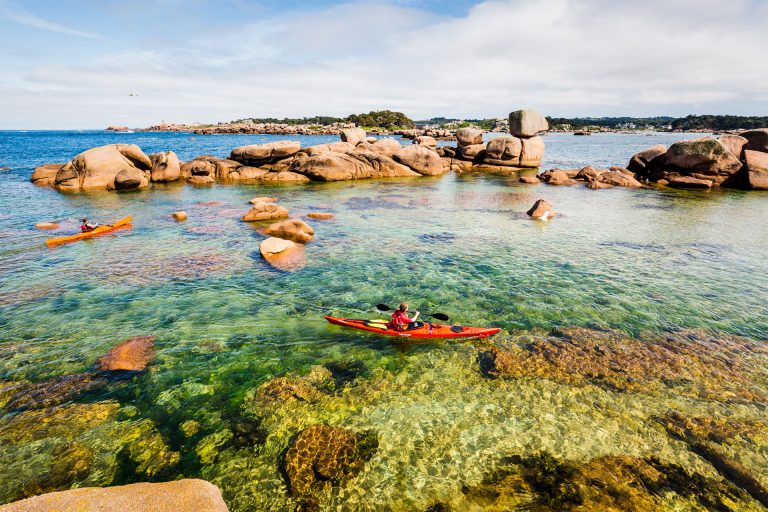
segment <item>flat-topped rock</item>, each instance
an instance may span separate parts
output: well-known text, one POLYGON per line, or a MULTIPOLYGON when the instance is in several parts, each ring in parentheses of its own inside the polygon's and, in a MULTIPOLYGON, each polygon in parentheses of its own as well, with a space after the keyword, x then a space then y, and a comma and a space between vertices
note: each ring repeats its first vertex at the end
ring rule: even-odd
POLYGON ((228 509, 217 486, 207 481, 196 479, 185 479, 162 483, 139 483, 106 488, 86 487, 45 494, 1 506, 0 512, 227 512, 228 509))
POLYGON ((292 156, 296 154, 301 148, 301 142, 285 140, 262 144, 258 144, 243 146, 233 149, 230 155, 230 159, 247 165, 257 165, 292 156))

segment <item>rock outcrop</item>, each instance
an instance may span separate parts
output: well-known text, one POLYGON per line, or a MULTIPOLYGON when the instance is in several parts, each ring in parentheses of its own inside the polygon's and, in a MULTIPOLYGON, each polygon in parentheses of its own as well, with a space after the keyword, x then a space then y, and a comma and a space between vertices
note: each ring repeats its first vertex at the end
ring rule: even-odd
POLYGON ((207 481, 195 479, 184 479, 161 483, 140 483, 104 488, 86 487, 45 494, 1 506, 0 512, 40 512, 63 511, 114 512, 158 512, 163 511, 186 512, 227 512, 228 509, 217 486, 207 481))
POLYGON ((148 156, 144 154, 138 146, 131 144, 112 144, 87 150, 77 155, 57 172, 53 185, 60 191, 73 192, 88 190, 122 190, 140 188, 148 186, 152 163, 148 156))
MULTIPOLYGON (((420 174, 384 155, 366 151, 367 152, 350 152, 346 153, 328 152, 313 156, 301 161, 297 161, 291 169, 292 171, 306 176, 315 181, 337 181, 375 178, 419 176, 420 174)), ((418 148, 420 146, 409 146, 418 148)))
POLYGON ((667 149, 661 145, 656 146, 632 156, 627 169, 635 174, 638 179, 679 188, 692 188, 707 189, 719 186, 733 188, 764 190, 766 186, 764 180, 760 162, 768 155, 768 128, 743 132, 739 135, 724 135, 719 138, 709 136, 696 139, 677 142, 667 149))

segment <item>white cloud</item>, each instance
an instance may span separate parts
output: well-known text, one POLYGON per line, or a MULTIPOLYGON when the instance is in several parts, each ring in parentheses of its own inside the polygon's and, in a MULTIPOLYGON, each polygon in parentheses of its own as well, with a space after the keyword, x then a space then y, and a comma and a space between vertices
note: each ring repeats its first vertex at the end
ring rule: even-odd
POLYGON ((73 29, 69 27, 48 21, 25 10, 11 4, 0 2, 0 19, 11 21, 20 24, 24 26, 53 32, 61 34, 83 38, 101 40, 108 40, 105 37, 94 33, 73 29))
POLYGON ((552 115, 640 115, 710 113, 768 114, 768 72, 764 52, 768 38, 768 3, 757 0, 651 0, 621 4, 610 0, 498 0, 479 3, 463 18, 443 17, 403 5, 383 3, 355 3, 243 23, 239 27, 193 34, 181 44, 151 48, 134 48, 121 55, 102 56, 85 63, 44 64, 26 71, 26 86, 7 88, 0 100, 9 127, 50 125, 52 116, 29 117, 29 103, 64 117, 56 126, 98 127, 109 124, 148 125, 163 119, 184 122, 226 120, 250 116, 340 115, 380 108, 400 109, 415 118, 442 115, 465 117, 503 116, 520 106, 530 106, 552 115), (141 94, 129 99, 128 92, 141 94))

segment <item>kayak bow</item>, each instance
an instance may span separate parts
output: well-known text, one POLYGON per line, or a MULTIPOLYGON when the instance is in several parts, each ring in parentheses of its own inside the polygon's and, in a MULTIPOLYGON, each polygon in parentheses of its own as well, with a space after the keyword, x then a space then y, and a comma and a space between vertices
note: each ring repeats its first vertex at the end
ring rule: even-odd
POLYGON ((489 328, 445 325, 425 322, 422 326, 405 331, 399 331, 387 328, 386 321, 378 320, 368 320, 340 318, 326 315, 325 318, 331 324, 358 329, 390 336, 418 338, 460 338, 473 337, 484 338, 498 333, 501 329, 499 328, 489 328))
POLYGON ((103 225, 97 227, 91 231, 64 237, 53 238, 46 240, 46 244, 49 246, 61 244, 88 238, 110 232, 130 224, 132 220, 132 216, 128 216, 110 225, 103 225))

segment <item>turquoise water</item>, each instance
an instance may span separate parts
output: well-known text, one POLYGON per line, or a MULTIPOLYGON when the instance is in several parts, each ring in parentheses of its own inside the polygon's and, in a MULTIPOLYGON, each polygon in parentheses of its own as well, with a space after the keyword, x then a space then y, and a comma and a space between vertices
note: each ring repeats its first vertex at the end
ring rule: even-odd
MULTIPOLYGON (((479 481, 498 455, 546 449, 559 456, 580 460, 610 453, 643 455, 656 450, 693 471, 716 476, 712 468, 647 426, 643 419, 671 408, 697 414, 765 417, 761 404, 725 404, 570 386, 547 379, 488 381, 475 368, 475 343, 432 343, 409 346, 327 325, 322 314, 376 318, 374 304, 409 301, 417 310, 448 313, 455 324, 500 326, 509 338, 575 326, 618 331, 636 337, 684 329, 742 336, 761 344, 768 340, 768 201, 768 194, 730 191, 694 192, 521 185, 515 175, 463 173, 429 178, 289 186, 221 185, 208 188, 168 185, 137 193, 63 195, 27 182, 33 167, 44 162, 63 162, 82 149, 110 142, 135 142, 148 152, 173 149, 185 160, 204 152, 224 156, 234 146, 270 139, 264 136, 191 136, 187 134, 0 133, 0 164, 14 168, 0 175, 0 385, 31 382, 87 371, 98 357, 122 340, 139 335, 155 335, 157 355, 147 372, 75 399, 76 403, 116 408, 104 425, 90 430, 83 426, 29 443, 16 440, 3 443, 0 422, 0 458, 4 463, 0 503, 20 498, 31 490, 196 476, 217 482, 232 510, 291 508, 294 504, 276 467, 290 436, 316 421, 353 429, 378 428, 379 451, 359 477, 322 495, 322 506, 406 510, 443 502, 461 506, 460 480, 479 481), (258 255, 259 227, 239 221, 254 195, 273 195, 296 217, 316 210, 335 213, 333 221, 312 221, 316 238, 306 246, 307 265, 300 272, 284 273, 268 267, 258 255), (279 375, 297 376, 323 364, 347 367, 347 379, 318 404, 279 404, 267 413, 251 404, 255 387, 279 375), (30 484, 17 472, 35 452, 31 467, 50 468, 62 439, 75 439, 90 452, 88 468, 47 487, 30 484), (134 227, 100 238, 48 250, 43 242, 51 233, 33 229, 35 221, 62 221, 61 233, 75 231, 82 215, 107 222, 132 213, 134 227), (148 426, 155 441, 151 459, 158 471, 139 471, 121 459, 112 460, 103 439, 136 439, 128 432, 148 426), (232 418, 256 417, 263 432, 244 444, 232 443, 232 418), (539 197, 549 200, 560 215, 548 224, 529 220, 524 213, 539 197), (597 419, 578 405, 585 394, 605 407, 597 419), (604 443, 585 442, 596 421, 606 421, 604 443), (177 462, 159 462, 157 443, 180 455, 177 462), (201 431, 188 438, 180 433, 182 423, 196 421, 201 431), (187 210, 190 220, 179 224, 168 217, 173 210, 187 210), (379 384, 389 391, 377 400, 370 398, 379 384), (639 416, 620 427, 631 409, 639 416), (526 396, 527 401, 510 403, 509 396, 526 396)), ((692 135, 597 135, 590 137, 550 134, 544 167, 624 164, 638 149, 692 135)), ((747 465, 767 484, 764 446, 747 465)), ((307 145, 334 139, 326 137, 298 137, 307 145)), ((765 362, 745 353, 744 367, 765 362)))

